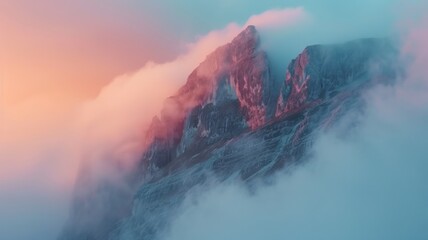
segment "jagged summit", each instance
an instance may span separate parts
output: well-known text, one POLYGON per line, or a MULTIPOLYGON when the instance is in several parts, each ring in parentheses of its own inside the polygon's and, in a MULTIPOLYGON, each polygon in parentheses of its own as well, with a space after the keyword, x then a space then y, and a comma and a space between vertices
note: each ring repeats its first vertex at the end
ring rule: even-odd
POLYGON ((257 31, 255 26, 253 25, 249 25, 239 34, 233 39, 230 45, 233 45, 230 47, 236 50, 234 54, 239 58, 235 59, 235 62, 239 61, 240 56, 242 58, 244 58, 252 54, 252 52, 256 50, 255 49, 259 47, 260 41, 259 33, 257 31))
POLYGON ((209 144, 220 139, 227 139, 229 133, 241 132, 248 128, 254 129, 264 124, 266 120, 266 100, 272 90, 267 58, 265 53, 259 47, 259 36, 254 26, 248 26, 230 43, 220 47, 211 54, 190 74, 186 83, 175 96, 170 97, 166 102, 160 118, 155 119, 150 129, 146 142, 150 143, 148 154, 152 154, 152 149, 157 149, 158 147, 170 149, 169 159, 161 158, 157 155, 146 160, 149 167, 160 167, 170 161, 186 148, 194 145, 209 144), (234 109, 226 115, 219 114, 234 109))
POLYGON ((241 39, 245 39, 258 38, 258 33, 255 26, 253 25, 248 25, 242 32, 238 34, 232 42, 240 42, 241 39))

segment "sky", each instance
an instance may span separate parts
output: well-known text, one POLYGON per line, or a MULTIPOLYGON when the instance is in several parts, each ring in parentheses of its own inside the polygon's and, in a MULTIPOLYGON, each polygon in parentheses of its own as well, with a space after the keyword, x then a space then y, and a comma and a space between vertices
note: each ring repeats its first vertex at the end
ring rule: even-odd
POLYGON ((172 59, 185 48, 185 44, 199 35, 203 35, 213 29, 221 28, 233 21, 244 22, 248 16, 279 5, 278 3, 265 6, 252 6, 252 4, 243 4, 252 7, 244 8, 236 15, 231 14, 233 3, 224 2, 184 1, 103 1, 99 0, 87 1, 80 0, 74 1, 66 0, 62 2, 45 0, 35 2, 27 0, 7 1, 2 0, 0 4, 1 18, 0 24, 2 31, 1 46, 2 58, 2 74, 5 101, 14 103, 36 94, 50 94, 56 97, 81 98, 95 97, 101 87, 118 75, 139 69, 147 60, 160 62, 172 59), (223 14, 228 8, 230 13, 223 14))
MULTIPOLYGON (((45 239, 52 239, 66 218, 70 196, 78 169, 83 158, 101 169, 102 174, 110 171, 99 166, 107 155, 124 161, 129 168, 142 149, 140 142, 144 135, 144 130, 154 115, 158 113, 165 98, 173 94, 184 82, 188 74, 215 48, 229 41, 248 23, 261 25, 276 12, 287 12, 276 20, 261 27, 263 45, 277 62, 286 61, 299 52, 308 44, 339 42, 361 37, 412 36, 419 38, 424 33, 406 31, 414 26, 410 21, 420 21, 419 16, 423 16, 424 1, 372 0, 348 2, 336 0, 317 1, 313 0, 273 0, 269 1, 227 0, 177 1, 173 0, 155 1, 120 0, 66 0, 62 1, 0 0, 0 211, 4 213, 0 217, 0 239, 25 239, 37 235, 45 239), (287 10, 296 13, 290 16, 287 10)), ((413 44, 408 44, 406 49, 411 49, 413 44)))
MULTIPOLYGON (((265 1, 268 2, 238 0, 232 1, 174 1, 170 0, 160 1, 138 1, 134 0, 116 1, 112 0, 106 1, 97 0, 87 1, 79 0, 75 1, 67 0, 61 2, 45 0, 35 2, 27 0, 8 1, 2 0, 0 4, 0 26, 3 32, 0 44, 2 56, 2 74, 5 102, 10 103, 22 102, 25 98, 39 94, 49 94, 64 102, 69 99, 94 97, 105 84, 118 75, 139 69, 147 61, 161 62, 172 59, 185 50, 186 43, 214 29, 220 29, 232 22, 243 24, 249 16, 274 8, 295 7, 309 5, 306 10, 316 9, 318 15, 323 19, 332 18, 328 12, 334 11, 337 18, 358 6, 367 6, 365 10, 353 14, 353 18, 365 18, 360 24, 370 23, 379 26, 378 22, 366 17, 373 16, 370 12, 385 6, 387 1, 367 1, 360 3, 347 3, 329 0, 321 4, 316 1, 265 1), (329 9, 332 5, 335 9, 329 9)), ((350 24, 356 19, 349 19, 350 24)), ((345 21, 339 24, 348 25, 345 21)))

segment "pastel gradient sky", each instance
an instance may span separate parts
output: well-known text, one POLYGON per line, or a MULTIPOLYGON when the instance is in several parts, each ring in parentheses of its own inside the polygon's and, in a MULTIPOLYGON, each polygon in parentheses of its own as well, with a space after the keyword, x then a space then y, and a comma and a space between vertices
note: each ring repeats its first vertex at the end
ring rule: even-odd
MULTIPOLYGON (((159 62, 171 59, 183 51, 186 43, 193 40, 196 36, 205 34, 211 30, 222 28, 230 22, 244 23, 249 16, 274 8, 303 6, 311 13, 314 8, 317 15, 331 18, 328 14, 333 6, 337 18, 360 6, 369 5, 365 11, 355 12, 352 19, 348 19, 349 23, 360 17, 370 21, 370 10, 385 6, 385 0, 377 1, 373 3, 353 3, 329 0, 320 3, 316 1, 274 0, 264 2, 239 0, 229 1, 224 0, 216 1, 179 1, 167 0, 163 1, 111 0, 104 1, 98 0, 72 0, 56 1, 42 0, 38 1, 24 0, 7 1, 3 0, 0 3, 0 26, 2 33, 0 40, 1 62, 4 93, 4 97, 8 103, 19 101, 29 96, 40 94, 60 95, 64 98, 93 97, 101 87, 118 75, 139 69, 148 60, 159 62)), ((345 20, 339 24, 346 24, 345 20)))
POLYGON ((150 120, 161 108, 163 100, 183 84, 188 74, 215 48, 229 41, 248 23, 261 26, 261 31, 272 37, 266 37, 265 46, 272 57, 281 59, 293 56, 308 44, 338 42, 361 37, 382 37, 402 34, 403 17, 414 16, 415 11, 425 1, 375 0, 352 1, 332 0, 272 0, 268 1, 250 0, 165 0, 161 1, 125 0, 0 0, 0 213, 0 239, 26 239, 30 236, 44 236, 38 239, 51 239, 65 219, 69 197, 82 156, 93 156, 97 158, 106 154, 126 159, 136 157, 141 149, 138 145, 150 120), (19 231, 22 227, 35 224, 39 223, 26 231, 19 231), (50 214, 48 218, 40 218, 46 212, 50 214))

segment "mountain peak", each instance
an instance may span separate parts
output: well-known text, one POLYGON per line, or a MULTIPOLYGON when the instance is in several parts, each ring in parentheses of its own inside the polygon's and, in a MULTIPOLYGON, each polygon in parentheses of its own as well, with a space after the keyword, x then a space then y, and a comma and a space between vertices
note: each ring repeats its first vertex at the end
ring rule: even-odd
POLYGON ((256 33, 257 33, 256 27, 253 25, 248 25, 243 32, 256 33))
POLYGON ((258 33, 255 26, 253 25, 249 25, 236 36, 232 42, 233 43, 241 43, 244 41, 256 40, 257 43, 258 41, 258 33))

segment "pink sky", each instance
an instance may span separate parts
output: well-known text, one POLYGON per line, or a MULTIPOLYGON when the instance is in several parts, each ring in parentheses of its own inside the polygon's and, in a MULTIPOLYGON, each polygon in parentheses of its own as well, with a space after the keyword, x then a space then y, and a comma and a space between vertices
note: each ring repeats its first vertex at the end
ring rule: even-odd
POLYGON ((126 5, 116 3, 104 4, 98 0, 94 1, 74 0, 56 1, 42 0, 38 1, 26 0, 6 1, 0 0, 0 111, 1 123, 0 146, 2 159, 13 159, 13 161, 0 161, 2 176, 0 180, 13 175, 18 178, 36 167, 37 162, 27 158, 33 155, 33 159, 44 158, 40 154, 47 151, 47 146, 51 147, 59 136, 64 136, 66 130, 80 105, 85 101, 96 97, 102 87, 119 75, 139 69, 146 61, 154 59, 158 61, 172 58, 177 51, 177 47, 171 45, 168 39, 173 37, 163 23, 157 22, 151 17, 129 10, 126 5))
MULTIPOLYGON (((223 29, 213 31, 204 36, 199 37, 193 42, 180 46, 174 45, 172 50, 163 46, 171 42, 161 40, 167 35, 158 29, 148 16, 136 17, 111 8, 93 10, 102 5, 65 2, 51 4, 46 1, 35 3, 20 0, 10 4, 1 1, 0 25, 6 34, 1 40, 0 50, 3 52, 1 64, 3 75, 2 83, 3 91, 2 101, 1 158, 14 160, 0 162, 0 181, 7 181, 38 173, 38 168, 48 165, 52 176, 44 175, 45 181, 58 187, 72 184, 80 157, 99 158, 106 154, 119 157, 128 158, 131 150, 133 158, 140 150, 145 128, 161 108, 165 98, 173 94, 185 81, 189 73, 211 52, 217 47, 230 41, 244 26, 232 23, 223 29), (155 59, 173 59, 162 63, 144 62, 155 59), (131 27, 136 23, 143 30, 139 31, 131 27), (182 54, 173 55, 180 47, 182 54)), ((279 27, 294 24, 305 17, 304 9, 276 10, 253 16, 248 23, 264 26, 274 25, 279 27)))
POLYGON ((65 97, 94 97, 100 88, 117 75, 138 69, 148 60, 163 60, 173 57, 177 52, 176 46, 172 46, 168 40, 173 37, 173 33, 169 33, 164 23, 157 22, 151 17, 145 14, 138 14, 131 11, 122 4, 102 4, 98 1, 49 1, 45 0, 37 1, 22 0, 10 1, 1 1, 0 2, 0 27, 2 34, 0 39, 1 67, 5 98, 8 104, 22 100, 31 95, 44 94, 53 94, 53 98, 59 94, 65 97))

